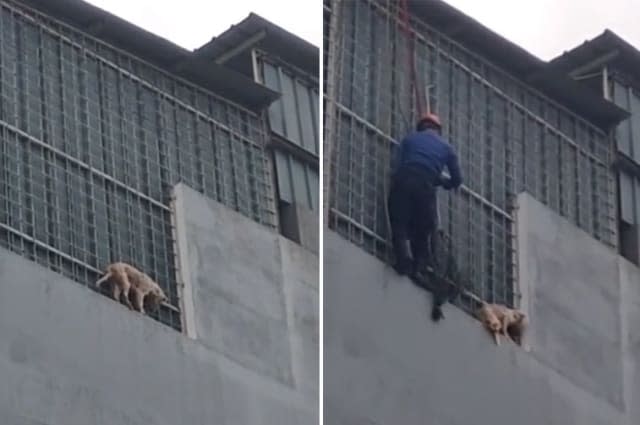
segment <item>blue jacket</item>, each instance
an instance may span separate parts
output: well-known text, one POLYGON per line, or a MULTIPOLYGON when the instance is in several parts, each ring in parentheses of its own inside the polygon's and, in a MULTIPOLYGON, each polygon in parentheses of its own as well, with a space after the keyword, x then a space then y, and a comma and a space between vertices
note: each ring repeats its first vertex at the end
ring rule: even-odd
POLYGON ((419 132, 414 132, 405 137, 400 144, 396 162, 395 172, 405 166, 411 166, 423 169, 440 180, 437 181, 446 189, 454 189, 460 186, 462 182, 462 178, 459 166, 458 158, 452 146, 438 134, 431 130, 427 130, 419 132), (446 166, 450 175, 449 179, 442 178, 441 174, 445 166, 446 166))

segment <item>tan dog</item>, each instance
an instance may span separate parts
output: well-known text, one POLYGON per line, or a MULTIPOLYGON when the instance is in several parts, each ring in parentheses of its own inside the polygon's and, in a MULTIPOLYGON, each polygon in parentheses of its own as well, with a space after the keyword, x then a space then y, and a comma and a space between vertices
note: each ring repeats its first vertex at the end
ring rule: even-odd
POLYGON ((522 338, 528 322, 525 314, 518 310, 509 308, 503 305, 497 304, 490 304, 483 302, 481 307, 478 311, 478 316, 487 330, 493 334, 496 344, 500 346, 499 334, 503 335, 518 345, 522 346, 522 338))
POLYGON ((105 275, 96 282, 96 286, 99 287, 107 280, 111 280, 113 285, 113 297, 116 301, 120 302, 120 296, 124 295, 126 305, 131 309, 134 309, 130 299, 130 295, 134 302, 136 310, 144 314, 144 302, 145 298, 149 299, 156 309, 162 302, 166 302, 168 299, 158 284, 152 280, 149 276, 130 265, 122 262, 117 262, 106 267, 105 275))
POLYGON ((509 313, 505 317, 503 325, 503 332, 516 344, 527 349, 529 348, 523 345, 524 334, 528 325, 528 320, 526 314, 518 310, 509 309, 509 313))
POLYGON ((484 302, 483 301, 481 306, 477 312, 477 316, 484 326, 492 335, 497 346, 500 345, 500 341, 499 334, 502 333, 503 325, 502 320, 503 314, 497 305, 484 302))

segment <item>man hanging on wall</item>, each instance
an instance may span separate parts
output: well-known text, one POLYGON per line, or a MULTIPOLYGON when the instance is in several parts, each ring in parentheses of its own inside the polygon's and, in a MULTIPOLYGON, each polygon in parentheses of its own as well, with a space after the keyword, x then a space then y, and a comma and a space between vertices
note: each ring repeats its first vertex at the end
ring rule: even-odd
POLYGON ((429 113, 422 116, 417 123, 416 131, 406 136, 400 144, 392 180, 388 202, 389 216, 391 225, 393 249, 396 261, 394 267, 400 275, 415 274, 422 271, 425 263, 432 263, 433 258, 429 258, 431 236, 437 228, 437 199, 436 195, 437 185, 447 190, 455 189, 461 185, 462 179, 457 156, 453 148, 441 135, 441 122, 437 115, 429 113), (442 172, 446 165, 450 178, 443 177, 442 172))

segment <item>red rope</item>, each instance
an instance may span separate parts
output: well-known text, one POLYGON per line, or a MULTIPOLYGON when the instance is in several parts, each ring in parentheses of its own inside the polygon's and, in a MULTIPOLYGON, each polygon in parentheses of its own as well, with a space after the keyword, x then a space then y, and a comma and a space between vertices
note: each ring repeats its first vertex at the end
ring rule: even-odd
POLYGON ((401 21, 408 41, 407 48, 407 62, 410 73, 410 91, 412 85, 416 99, 417 112, 419 116, 425 112, 423 108, 423 99, 417 79, 417 73, 415 59, 415 36, 410 24, 410 18, 408 6, 408 0, 400 0, 400 7, 399 12, 401 21))

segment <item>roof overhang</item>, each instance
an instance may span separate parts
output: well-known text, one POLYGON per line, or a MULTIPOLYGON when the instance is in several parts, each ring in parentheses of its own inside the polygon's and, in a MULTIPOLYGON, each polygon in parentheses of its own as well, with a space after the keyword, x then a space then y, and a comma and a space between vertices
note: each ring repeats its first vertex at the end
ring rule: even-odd
POLYGON ((458 43, 477 53, 508 73, 561 104, 605 131, 607 131, 629 116, 628 112, 587 89, 572 79, 565 73, 555 69, 545 62, 513 43, 441 0, 428 0, 421 2, 409 2, 412 13, 423 21, 458 43))
POLYGON ((632 45, 613 32, 607 29, 599 36, 580 45, 569 51, 566 51, 561 55, 553 59, 549 64, 554 68, 573 75, 578 75, 582 73, 596 70, 606 65, 611 68, 620 70, 631 78, 640 88, 640 51, 632 45))
POLYGON ((247 54, 251 48, 257 47, 269 54, 277 57, 286 63, 293 65, 297 68, 317 78, 319 70, 319 48, 252 12, 248 17, 199 48, 194 52, 202 57, 219 63, 223 63, 238 55, 247 54))

